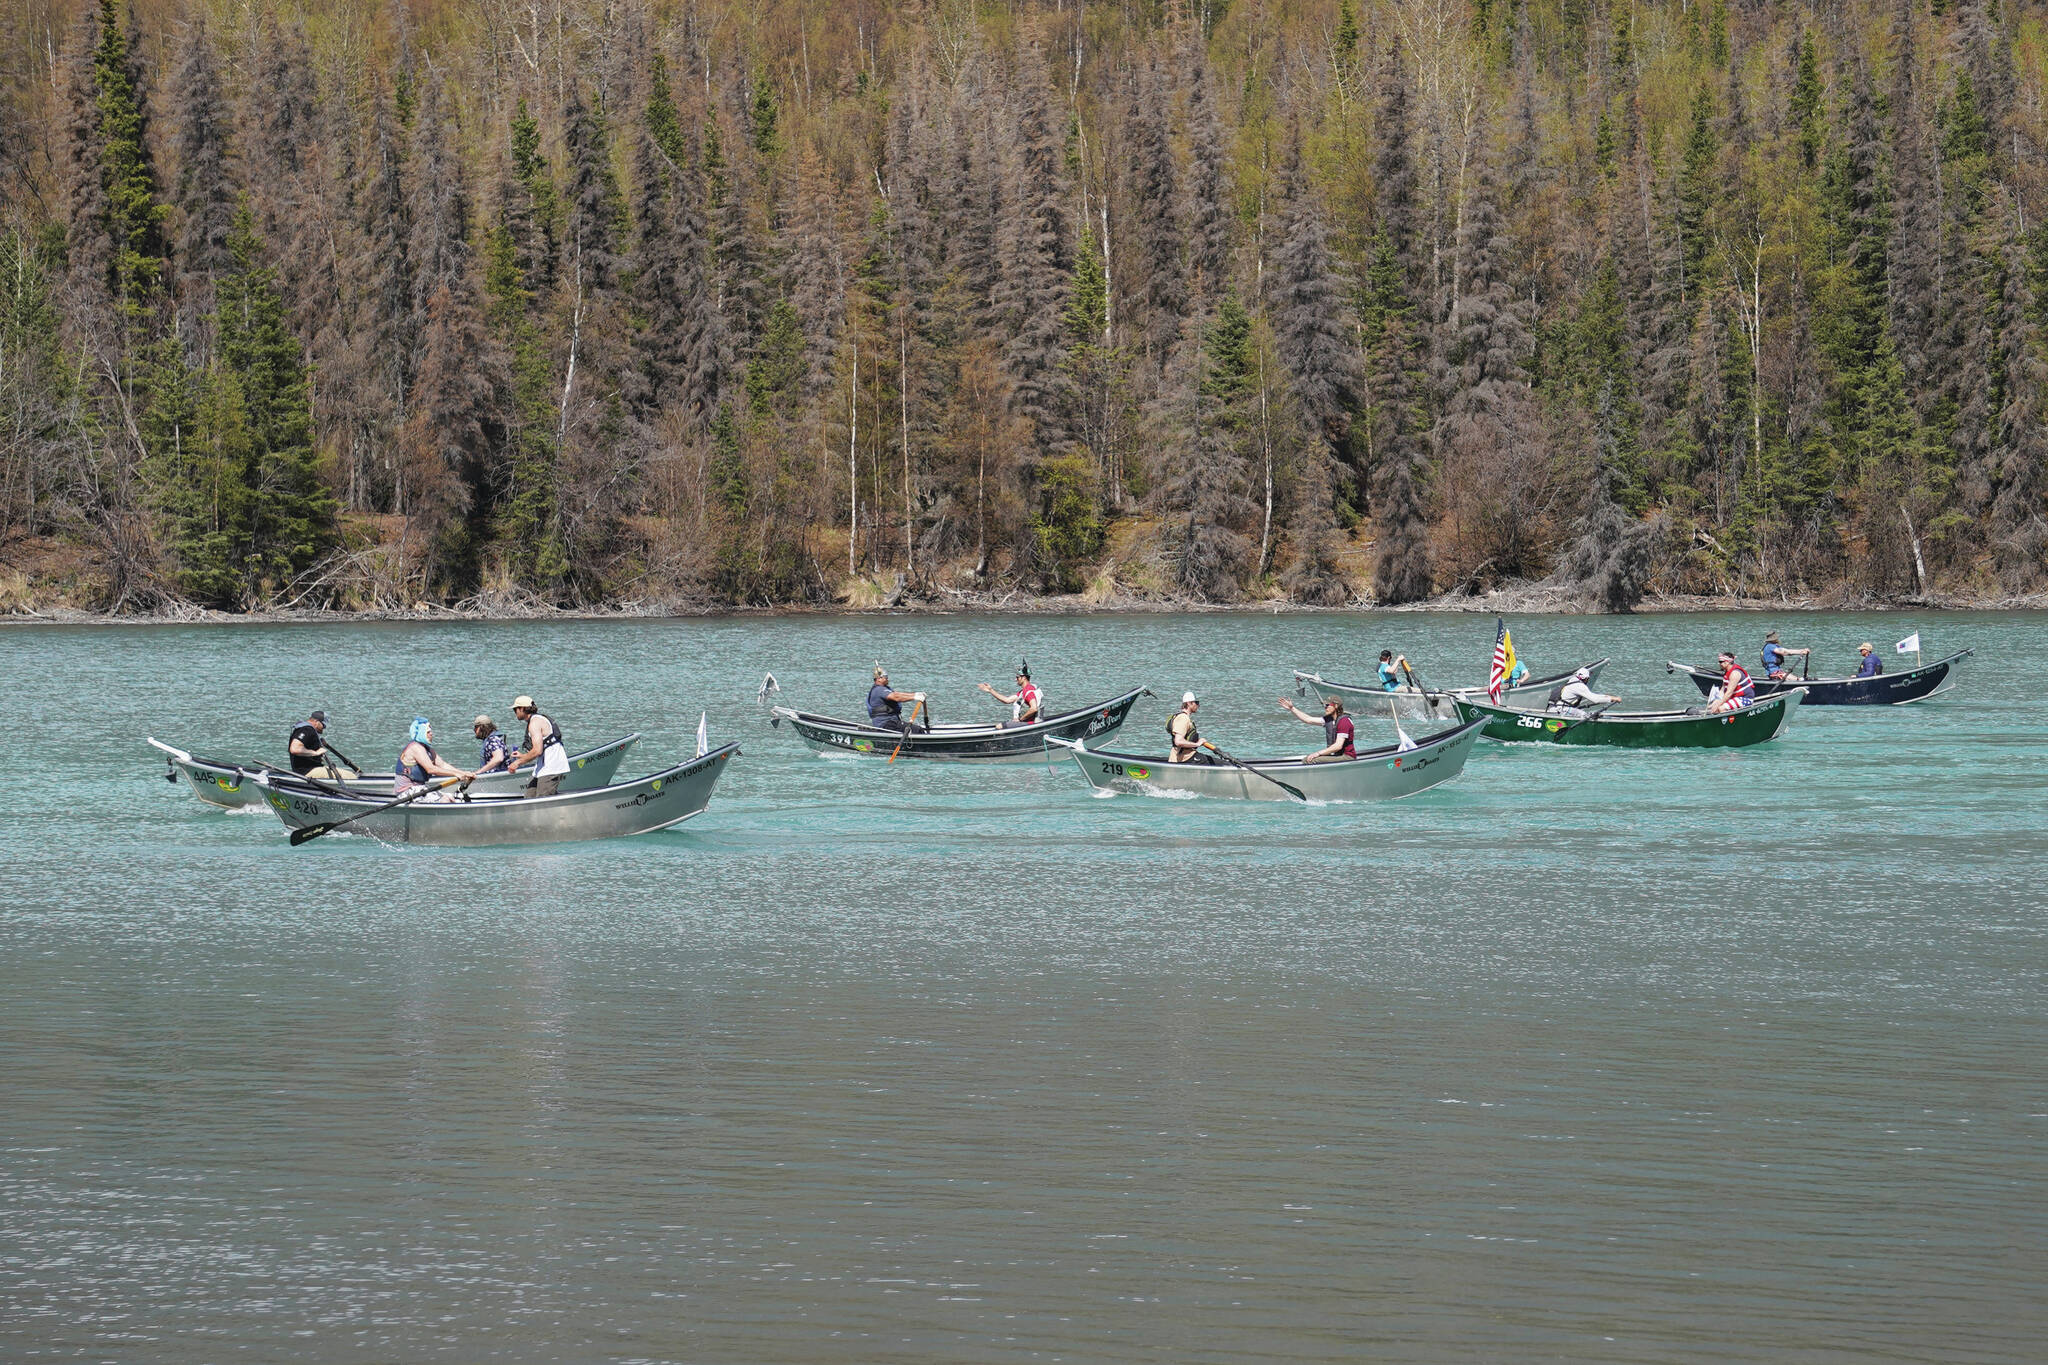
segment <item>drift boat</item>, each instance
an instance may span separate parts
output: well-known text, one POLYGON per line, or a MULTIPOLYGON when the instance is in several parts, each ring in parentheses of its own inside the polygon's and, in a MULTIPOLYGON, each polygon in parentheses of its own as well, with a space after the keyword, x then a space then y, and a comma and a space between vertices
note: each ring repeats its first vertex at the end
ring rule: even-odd
POLYGON ((1394 745, 1359 751, 1356 758, 1309 763, 1297 758, 1240 760, 1254 772, 1224 762, 1172 764, 1165 758, 1091 749, 1079 742, 1051 738, 1047 744, 1066 750, 1090 784, 1098 789, 1149 794, 1182 793, 1218 798, 1286 801, 1295 799, 1269 777, 1296 789, 1309 801, 1339 803, 1394 799, 1416 794, 1458 776, 1485 724, 1475 721, 1433 735, 1404 750, 1394 745))
MULTIPOLYGON (((1804 704, 1811 706, 1857 705, 1898 705, 1926 699, 1945 689, 1942 685, 1953 668, 1974 650, 1965 649, 1940 660, 1894 674, 1882 674, 1866 678, 1804 679, 1771 680, 1755 674, 1751 676, 1759 699, 1798 689, 1805 693, 1804 704)), ((1723 680, 1719 672, 1667 661, 1667 673, 1682 671, 1694 681, 1703 695, 1709 695, 1723 680)))
MULTIPOLYGON (((1340 695, 1354 715, 1370 718, 1391 718, 1410 721, 1439 720, 1456 724, 1458 717, 1455 701, 1460 698, 1476 700, 1486 697, 1487 689, 1483 686, 1443 690, 1428 690, 1407 686, 1390 693, 1376 685, 1347 684, 1324 679, 1318 674, 1295 670, 1297 695, 1305 695, 1310 689, 1340 695)), ((1541 705, 1551 689, 1570 680, 1576 670, 1524 682, 1503 692, 1504 702, 1541 705)), ((1610 659, 1604 658, 1583 665, 1594 683, 1610 659)))
POLYGON ((1620 713, 1601 711, 1581 720, 1545 712, 1502 707, 1459 699, 1457 706, 1466 719, 1483 722, 1486 737, 1503 742, 1535 742, 1639 748, 1736 748, 1767 742, 1782 734, 1802 696, 1795 688, 1733 712, 1707 714, 1704 710, 1620 713))
POLYGON ((739 753, 738 743, 730 743, 659 772, 623 783, 549 797, 523 798, 515 794, 470 794, 439 802, 424 798, 378 813, 391 797, 333 796, 260 771, 250 777, 261 798, 292 830, 353 820, 343 832, 366 834, 382 840, 427 845, 468 847, 571 842, 630 836, 666 828, 703 812, 728 761, 739 753))
MULTIPOLYGON (((391 797, 395 781, 391 773, 372 773, 359 777, 311 780, 260 764, 238 764, 198 757, 150 738, 147 742, 166 755, 167 779, 173 782, 183 773, 194 795, 207 804, 228 810, 259 805, 264 799, 253 780, 258 773, 268 773, 279 786, 305 786, 317 791, 345 791, 356 795, 391 797)), ((601 787, 612 781, 627 750, 641 737, 636 733, 569 757, 570 772, 562 778, 558 791, 566 793, 601 787)), ((517 772, 485 774, 474 781, 469 788, 472 795, 520 794, 532 776, 532 767, 517 772)))
POLYGON ((770 724, 777 727, 785 720, 812 749, 820 753, 870 757, 989 763, 1042 761, 1048 740, 1087 740, 1109 735, 1122 726, 1137 698, 1153 694, 1141 686, 1105 702, 1046 717, 1034 723, 939 725, 909 734, 778 706, 771 708, 770 724))

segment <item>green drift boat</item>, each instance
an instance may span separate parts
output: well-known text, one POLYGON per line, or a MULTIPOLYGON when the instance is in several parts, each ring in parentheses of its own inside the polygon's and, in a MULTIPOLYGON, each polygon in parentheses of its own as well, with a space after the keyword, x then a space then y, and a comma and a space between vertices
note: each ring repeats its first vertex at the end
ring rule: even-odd
POLYGON ((1499 741, 1644 748, 1736 748, 1767 742, 1782 734, 1803 694, 1796 689, 1731 712, 1715 714, 1683 711, 1619 713, 1603 711, 1583 720, 1459 699, 1455 701, 1464 720, 1487 719, 1484 736, 1499 741))

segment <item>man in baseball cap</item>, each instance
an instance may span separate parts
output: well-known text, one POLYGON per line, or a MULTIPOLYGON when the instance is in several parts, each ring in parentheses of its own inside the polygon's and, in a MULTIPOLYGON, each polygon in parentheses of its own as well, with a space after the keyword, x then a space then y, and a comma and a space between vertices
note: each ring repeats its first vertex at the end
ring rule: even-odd
POLYGON ((291 730, 288 742, 289 764, 295 773, 323 778, 333 775, 329 770, 330 754, 323 737, 328 719, 323 710, 312 710, 306 720, 291 730))
POLYGON ((512 710, 525 727, 525 745, 507 766, 515 769, 534 759, 539 759, 534 776, 523 791, 526 797, 548 797, 557 794, 561 777, 570 771, 566 750, 562 743, 559 727, 548 717, 539 712, 532 697, 522 694, 514 699, 512 710))

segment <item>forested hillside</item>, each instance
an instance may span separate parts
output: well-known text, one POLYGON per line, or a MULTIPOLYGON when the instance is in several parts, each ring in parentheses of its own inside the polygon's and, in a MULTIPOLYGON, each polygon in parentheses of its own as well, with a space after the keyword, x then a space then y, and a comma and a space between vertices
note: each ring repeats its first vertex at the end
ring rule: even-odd
POLYGON ((772 603, 1009 593, 1390 604, 1538 579, 1615 610, 1650 592, 2018 595, 2048 583, 2048 183, 2044 183, 2043 5, 1998 0, 1265 0, 1036 4, 663 0, 328 0, 327 4, 14 0, 0 19, 0 573, 56 572, 99 608, 772 603))

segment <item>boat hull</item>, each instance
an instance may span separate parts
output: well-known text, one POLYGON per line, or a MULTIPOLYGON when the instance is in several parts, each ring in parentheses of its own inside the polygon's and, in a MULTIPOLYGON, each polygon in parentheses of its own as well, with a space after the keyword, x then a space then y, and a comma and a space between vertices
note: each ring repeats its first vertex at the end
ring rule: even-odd
MULTIPOLYGON (((264 804, 264 798, 253 777, 264 769, 197 757, 150 738, 149 743, 164 753, 171 772, 184 776, 192 794, 204 803, 223 809, 241 809, 264 804)), ((563 777, 558 790, 564 793, 594 789, 611 783, 627 751, 641 738, 635 733, 570 757, 570 772, 563 777)), ((393 796, 394 780, 390 774, 372 774, 359 778, 323 780, 317 785, 300 780, 296 786, 340 788, 365 796, 393 796)), ((470 784, 472 795, 518 795, 532 778, 531 766, 519 772, 486 774, 470 784)), ((272 772, 273 782, 292 785, 294 774, 272 772)))
POLYGON ((1046 740, 1093 740, 1112 734, 1123 726, 1137 698, 1148 694, 1145 688, 1135 688, 1111 700, 1054 716, 1030 725, 986 726, 943 726, 911 735, 780 707, 773 708, 770 723, 779 727, 785 720, 816 753, 871 757, 988 764, 1044 761, 1046 740))
MULTIPOLYGON (((732 742, 688 762, 632 781, 590 790, 528 800, 508 794, 437 803, 425 798, 359 820, 336 833, 364 834, 384 841, 450 847, 486 847, 590 841, 649 833, 694 817, 706 808, 716 782, 740 747, 732 742)), ((362 816, 389 801, 335 796, 276 782, 265 774, 254 779, 264 799, 288 829, 300 829, 362 816)))
MULTIPOLYGON (((1375 686, 1331 682, 1316 674, 1296 670, 1297 692, 1333 693, 1344 698, 1348 710, 1359 717, 1420 722, 1437 721, 1458 724, 1456 699, 1484 700, 1487 689, 1479 687, 1430 692, 1408 686, 1391 693, 1375 686)), ((1571 679, 1575 670, 1525 682, 1502 692, 1504 705, 1541 706, 1551 689, 1571 679)), ((1584 665, 1591 682, 1596 682, 1609 659, 1603 658, 1584 665)))
MULTIPOLYGON (((1249 766, 1297 789, 1312 802, 1346 803, 1398 799, 1424 791, 1458 777, 1484 727, 1477 721, 1434 735, 1403 751, 1391 745, 1363 752, 1355 759, 1310 764, 1294 758, 1244 760, 1249 766)), ((1171 794, 1254 801, 1290 801, 1294 798, 1275 784, 1229 764, 1170 763, 1164 758, 1096 750, 1070 743, 1062 745, 1090 784, 1100 790, 1151 795, 1171 794)))
POLYGON ((1729 713, 1691 715, 1681 712, 1602 714, 1580 721, 1536 711, 1498 707, 1459 700, 1459 711, 1472 720, 1484 720, 1486 737, 1503 742, 1538 742, 1565 745, 1635 748, 1739 748, 1766 742, 1780 736, 1801 700, 1796 689, 1729 713))
MULTIPOLYGON (((1803 706, 1899 705, 1926 699, 1941 689, 1958 662, 1974 650, 1963 650, 1946 658, 1910 670, 1868 678, 1771 680, 1760 677, 1752 677, 1759 699, 1798 689, 1804 692, 1803 706)), ((1676 662, 1667 662, 1667 672, 1685 672, 1704 695, 1709 695, 1722 679, 1719 673, 1676 662)))

